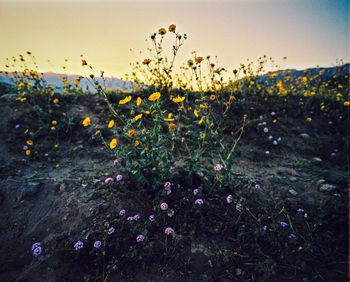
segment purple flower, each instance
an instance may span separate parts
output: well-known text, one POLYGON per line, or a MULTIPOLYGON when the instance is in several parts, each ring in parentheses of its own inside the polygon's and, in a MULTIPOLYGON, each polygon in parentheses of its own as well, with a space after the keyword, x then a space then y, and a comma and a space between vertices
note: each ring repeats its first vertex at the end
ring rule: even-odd
POLYGON ((170 182, 165 182, 164 187, 164 188, 166 191, 171 190, 172 183, 170 182))
POLYGON ((258 190, 262 187, 258 184, 255 184, 254 188, 258 190))
POLYGON ((153 222, 155 221, 155 217, 152 213, 149 217, 149 219, 152 223, 153 222))
POLYGON ((130 216, 128 217, 127 218, 128 221, 133 221, 135 219, 131 216, 130 216))
POLYGON ((203 199, 199 198, 201 199, 197 199, 195 202, 195 204, 200 206, 204 204, 204 203, 203 199))
POLYGON ((223 169, 223 165, 219 164, 217 164, 214 166, 214 170, 217 171, 221 171, 223 169))
POLYGON ((236 210, 239 212, 243 211, 242 210, 242 206, 239 202, 237 205, 236 203, 236 210))
POLYGON ((115 164, 113 165, 118 165, 120 161, 119 159, 115 159, 113 163, 115 164))
POLYGON ((164 202, 163 203, 162 202, 160 206, 161 210, 167 210, 168 208, 168 204, 164 202))
POLYGON ((23 148, 23 150, 28 150, 28 146, 24 145, 23 148))
POLYGON ((198 189, 194 189, 193 191, 193 195, 197 195, 199 192, 199 190, 198 189))
POLYGON ((33 244, 31 250, 32 248, 33 256, 37 257, 42 253, 42 249, 41 244, 40 242, 37 242, 33 244))
POLYGON ((78 251, 84 247, 83 241, 82 243, 80 240, 76 242, 74 246, 75 250, 78 251))
POLYGON ((113 182, 113 178, 109 177, 105 179, 105 183, 113 182))
POLYGON ((272 117, 273 116, 277 114, 275 112, 271 112, 272 117))
POLYGON ((17 123, 15 126, 16 129, 20 127, 19 123, 18 125, 17 123))
POLYGON ((304 209, 300 208, 296 210, 298 211, 296 212, 300 213, 304 213, 304 209))
POLYGON ((138 221, 140 219, 140 215, 138 214, 137 214, 133 216, 133 220, 136 221, 138 221))
POLYGON ((41 243, 39 242, 37 242, 33 244, 31 249, 32 251, 36 248, 41 246, 41 243))
POLYGON ((296 239, 297 236, 295 234, 291 233, 288 237, 290 239, 296 239))
POLYGON ((274 140, 273 143, 273 145, 278 145, 278 144, 277 140, 274 140))
POLYGON ((281 220, 280 225, 282 228, 288 227, 288 224, 286 222, 282 221, 281 220))
POLYGON ((226 199, 226 200, 228 204, 232 203, 233 199, 233 197, 231 194, 227 196, 226 199))
POLYGON ((269 131, 267 127, 266 126, 263 130, 265 134, 266 133, 269 131))
POLYGON ((136 241, 139 242, 143 242, 145 238, 143 235, 139 235, 136 237, 136 241))
POLYGON ((123 175, 119 174, 116 176, 116 180, 119 181, 121 181, 123 179, 123 175))
POLYGON ((94 244, 94 248, 99 249, 101 248, 102 242, 100 241, 95 241, 94 244))
POLYGON ((174 231, 175 230, 170 227, 167 227, 164 232, 166 235, 169 235, 173 233, 174 231))
POLYGON ((108 235, 110 235, 114 233, 115 232, 115 228, 114 227, 110 227, 107 231, 108 235))
POLYGON ((119 215, 122 216, 124 216, 126 213, 125 209, 123 209, 119 211, 119 215))
POLYGON ((268 229, 266 225, 265 224, 262 228, 262 232, 263 230, 264 232, 268 230, 266 229, 268 229))
POLYGON ((33 256, 38 257, 42 252, 42 248, 43 247, 39 246, 33 250, 33 256))

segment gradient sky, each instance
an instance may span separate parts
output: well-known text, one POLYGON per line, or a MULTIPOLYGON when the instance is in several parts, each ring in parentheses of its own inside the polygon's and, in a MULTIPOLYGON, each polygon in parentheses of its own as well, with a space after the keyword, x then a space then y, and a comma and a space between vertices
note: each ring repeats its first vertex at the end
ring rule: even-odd
POLYGON ((131 70, 129 63, 137 59, 137 51, 146 50, 147 46, 145 39, 160 27, 175 23, 178 31, 188 34, 188 39, 180 53, 177 63, 186 62, 191 56, 191 52, 195 50, 201 55, 218 56, 220 64, 230 70, 249 59, 254 60, 265 54, 272 57, 284 68, 301 68, 335 65, 337 58, 349 62, 349 1, 345 0, 164 0, 89 0, 0 0, 0 69, 5 65, 5 58, 29 51, 34 53, 41 71, 62 72, 62 66, 65 58, 69 59, 67 73, 84 73, 80 61, 80 54, 84 54, 85 58, 98 70, 105 70, 107 75, 122 76, 131 70), (285 56, 289 57, 285 63, 281 58, 285 56), (136 51, 132 54, 130 48, 136 51))

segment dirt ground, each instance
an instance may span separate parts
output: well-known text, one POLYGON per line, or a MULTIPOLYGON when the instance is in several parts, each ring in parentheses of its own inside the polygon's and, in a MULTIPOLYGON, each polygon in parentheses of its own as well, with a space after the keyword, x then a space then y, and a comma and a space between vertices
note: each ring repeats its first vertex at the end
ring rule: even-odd
MULTIPOLYGON (((13 105, 13 98, 1 98, 0 103, 0 220, 0 281, 83 281, 86 269, 71 260, 67 252, 61 251, 56 255, 54 251, 85 230, 86 239, 91 235, 89 230, 93 224, 93 217, 106 215, 112 210, 118 210, 123 204, 118 199, 108 202, 96 188, 99 181, 103 181, 113 169, 113 159, 98 142, 91 142, 85 139, 79 139, 78 133, 69 140, 62 140, 54 158, 46 159, 29 159, 13 148, 16 141, 11 133, 13 105), (37 241, 43 242, 46 249, 40 259, 34 259, 31 253, 31 245, 37 241)), ((233 163, 233 171, 238 175, 246 175, 256 180, 260 185, 260 193, 277 201, 282 198, 295 204, 297 209, 303 202, 303 208, 310 209, 317 206, 327 197, 342 198, 347 197, 348 172, 346 170, 346 164, 324 157, 322 148, 315 147, 314 138, 328 138, 330 133, 326 131, 324 133, 304 132, 304 128, 294 121, 293 131, 281 134, 284 146, 266 158, 264 147, 253 140, 248 133, 243 137, 233 163), (322 184, 334 185, 331 191, 319 191, 322 184)), ((95 102, 70 105, 72 110, 82 119, 88 113, 94 113, 98 117, 99 109, 95 102)), ((158 281, 162 279, 151 274, 143 274, 134 281, 158 281)), ((121 281, 117 274, 111 277, 111 281, 121 281)), ((346 256, 340 259, 346 261, 346 256)))

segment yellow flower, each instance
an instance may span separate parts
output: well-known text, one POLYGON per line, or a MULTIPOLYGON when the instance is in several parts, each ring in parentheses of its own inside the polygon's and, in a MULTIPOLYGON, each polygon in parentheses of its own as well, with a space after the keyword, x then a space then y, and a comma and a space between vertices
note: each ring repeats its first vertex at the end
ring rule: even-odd
POLYGON ((130 102, 132 98, 132 96, 126 96, 125 98, 119 101, 119 105, 122 105, 126 104, 130 102))
POLYGON ((172 113, 169 113, 167 118, 164 119, 164 121, 170 121, 168 122, 174 121, 174 119, 172 113))
POLYGON ((101 131, 99 130, 98 129, 95 133, 95 135, 97 135, 101 134, 101 131))
POLYGON ((57 129, 55 128, 57 127, 53 126, 51 127, 51 131, 55 131, 57 129))
POLYGON ((151 94, 148 99, 150 101, 155 101, 159 99, 161 95, 161 93, 159 92, 154 92, 156 93, 151 94))
POLYGON ((307 117, 306 120, 308 122, 312 122, 312 118, 311 117, 307 117))
POLYGON ((111 119, 108 124, 108 128, 112 128, 115 124, 115 121, 112 119, 111 119))
POLYGON ((176 25, 175 24, 171 24, 168 29, 170 33, 171 32, 175 32, 176 29, 176 25))
POLYGON ((200 132, 200 137, 201 139, 205 139, 206 136, 204 132, 202 132, 201 134, 200 132))
POLYGON ((204 120, 203 117, 198 121, 199 126, 200 125, 202 124, 204 120))
POLYGON ((28 157, 31 153, 31 151, 30 150, 26 150, 25 153, 28 157))
POLYGON ((229 97, 229 101, 236 100, 235 96, 231 95, 229 97))
POLYGON ((134 143, 135 148, 136 147, 140 145, 140 141, 139 140, 135 140, 134 143))
POLYGON ((303 77, 302 79, 303 83, 305 83, 309 80, 308 79, 307 77, 303 77))
POLYGON ((200 109, 202 109, 207 108, 206 104, 201 104, 199 105, 200 109))
POLYGON ((344 104, 344 106, 348 107, 350 105, 350 101, 345 101, 344 104))
POLYGON ((142 99, 139 97, 137 97, 136 104, 138 106, 140 106, 142 102, 142 99))
POLYGON ((204 60, 203 57, 196 57, 195 60, 196 63, 199 64, 204 60))
POLYGON ((144 65, 149 65, 151 61, 150 59, 144 59, 143 62, 144 65))
POLYGON ((51 124, 53 125, 57 125, 58 122, 56 120, 52 120, 51 124))
POLYGON ((183 102, 185 99, 184 95, 183 97, 178 96, 178 97, 172 99, 173 102, 178 103, 183 102))
POLYGON ((33 145, 33 141, 31 140, 27 140, 26 143, 31 146, 33 145))
POLYGON ((171 123, 168 125, 169 131, 174 131, 176 127, 177 126, 173 123, 171 123))
POLYGON ((116 148, 118 144, 117 139, 113 138, 110 142, 109 146, 111 150, 115 149, 116 148))
POLYGON ((56 97, 53 101, 54 104, 58 104, 59 103, 59 99, 57 98, 56 97))
POLYGON ((86 117, 83 121, 82 123, 84 126, 85 127, 89 126, 91 123, 90 117, 86 117))
POLYGON ((165 35, 166 33, 166 29, 164 28, 160 28, 158 31, 159 34, 161 35, 165 35))
POLYGON ((133 118, 135 122, 136 121, 137 121, 142 118, 143 114, 142 113, 137 115, 133 118))
POLYGON ((197 110, 195 108, 194 113, 195 117, 198 118, 199 116, 199 114, 197 110))
POLYGON ((135 131, 136 130, 133 129, 129 130, 128 135, 128 137, 132 137, 135 133, 135 131))
POLYGON ((210 100, 214 101, 216 98, 216 96, 215 95, 211 95, 210 98, 210 100))

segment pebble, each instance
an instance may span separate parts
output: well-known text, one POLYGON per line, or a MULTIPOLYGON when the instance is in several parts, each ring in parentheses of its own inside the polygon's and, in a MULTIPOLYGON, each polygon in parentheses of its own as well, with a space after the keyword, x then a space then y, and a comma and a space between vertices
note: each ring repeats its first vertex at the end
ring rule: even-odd
POLYGON ((333 192, 336 188, 336 186, 331 184, 328 184, 324 183, 326 184, 321 184, 319 190, 322 192, 333 192))
POLYGON ((21 187, 21 194, 20 199, 33 196, 38 193, 40 187, 40 183, 36 182, 29 182, 25 184, 21 187))

